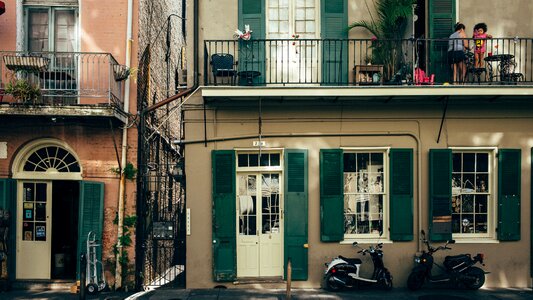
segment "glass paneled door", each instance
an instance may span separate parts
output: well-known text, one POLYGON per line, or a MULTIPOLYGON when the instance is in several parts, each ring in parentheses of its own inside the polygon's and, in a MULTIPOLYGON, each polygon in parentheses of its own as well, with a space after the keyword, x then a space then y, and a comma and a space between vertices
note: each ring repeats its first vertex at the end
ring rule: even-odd
POLYGON ((282 247, 283 243, 282 210, 282 196, 280 192, 280 173, 239 173, 237 179, 237 277, 270 277, 283 275, 283 256, 282 247))
POLYGON ((319 70, 320 60, 318 40, 319 36, 319 26, 318 22, 319 10, 319 4, 318 0, 267 0, 267 31, 266 38, 275 40, 270 42, 270 48, 267 43, 267 52, 268 58, 267 65, 267 69, 270 69, 269 74, 268 82, 277 83, 300 83, 319 82, 320 72, 319 70))
POLYGON ((16 275, 16 279, 50 279, 51 269, 51 191, 51 182, 32 182, 27 181, 18 183, 18 191, 23 191, 18 193, 17 206, 17 224, 16 228, 17 246, 17 253, 16 258, 17 262, 16 275))

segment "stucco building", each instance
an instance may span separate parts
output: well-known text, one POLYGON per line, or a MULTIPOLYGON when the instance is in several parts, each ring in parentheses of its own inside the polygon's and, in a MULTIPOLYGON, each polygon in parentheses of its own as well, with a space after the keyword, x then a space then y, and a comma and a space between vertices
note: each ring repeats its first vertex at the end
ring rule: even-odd
MULTIPOLYGON (((420 241, 420 231, 425 230, 435 242, 454 238, 453 250, 441 255, 484 252, 487 274, 485 287, 531 287, 531 158, 533 145, 531 39, 532 3, 524 0, 508 5, 500 1, 442 0, 417 1, 416 20, 409 14, 405 19, 399 41, 391 42, 383 32, 370 33, 362 28, 346 29, 353 21, 380 21, 372 1, 346 0, 256 0, 199 1, 197 51, 200 86, 183 105, 184 138, 178 141, 185 153, 186 195, 188 213, 186 279, 188 288, 206 288, 221 284, 233 287, 282 286, 290 259, 294 287, 321 287, 325 262, 338 255, 354 257, 353 240, 365 245, 384 242, 385 263, 394 277, 394 286, 405 286, 407 277, 414 264, 413 256, 425 248, 420 241), (468 60, 462 73, 454 83, 447 57, 448 39, 457 20, 463 22, 469 39, 475 23, 486 22, 493 38, 485 40, 486 46, 482 67, 475 69, 468 60), (248 24, 252 37, 235 35, 236 28, 244 31, 248 24)), ((363 273, 372 271, 370 259, 364 260, 363 273)), ((475 40, 468 39, 469 47, 475 47, 475 40)))

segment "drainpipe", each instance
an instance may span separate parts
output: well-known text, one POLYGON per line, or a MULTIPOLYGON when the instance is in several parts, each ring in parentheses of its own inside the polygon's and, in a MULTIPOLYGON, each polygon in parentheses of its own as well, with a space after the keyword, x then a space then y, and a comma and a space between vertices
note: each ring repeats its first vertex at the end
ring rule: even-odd
MULTIPOLYGON (((115 289, 118 289, 122 287, 122 270, 120 262, 122 258, 122 249, 121 238, 123 234, 124 203, 125 201, 125 178, 124 169, 127 163, 127 149, 128 145, 127 140, 128 135, 127 134, 128 128, 127 124, 125 124, 122 131, 121 166, 119 189, 118 208, 117 224, 118 222, 117 237, 117 250, 115 272, 115 289)), ((129 68, 131 64, 132 33, 132 28, 133 0, 128 0, 127 21, 126 50, 126 54, 125 65, 129 68)), ((129 111, 130 89, 130 80, 128 76, 125 82, 124 107, 124 111, 127 115, 129 111)))

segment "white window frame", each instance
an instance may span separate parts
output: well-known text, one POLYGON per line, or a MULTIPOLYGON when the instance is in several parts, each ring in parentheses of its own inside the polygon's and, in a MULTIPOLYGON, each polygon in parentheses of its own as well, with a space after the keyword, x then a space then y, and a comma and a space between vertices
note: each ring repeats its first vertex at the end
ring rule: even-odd
POLYGON ((236 172, 279 172, 283 173, 284 161, 284 153, 283 149, 276 148, 262 149, 261 150, 257 149, 252 149, 247 148, 243 149, 235 149, 235 158, 236 172), (265 154, 263 153, 269 154, 276 153, 280 155, 280 166, 265 166, 243 167, 239 167, 238 162, 238 155, 241 154, 265 154))
MULTIPOLYGON (((388 228, 390 227, 389 200, 390 199, 389 186, 390 169, 389 165, 390 155, 390 147, 342 147, 343 155, 347 153, 374 153, 378 152, 383 153, 383 192, 380 194, 383 198, 382 228, 383 232, 381 237, 377 234, 368 233, 364 234, 344 234, 344 239, 341 244, 350 244, 354 241, 361 241, 364 243, 373 243, 379 240, 381 242, 385 241, 385 242, 389 241, 389 232, 388 228)), ((344 164, 343 166, 343 186, 344 184, 344 164)), ((344 204, 343 206, 343 219, 345 213, 344 204)), ((344 197, 345 195, 343 190, 343 203, 345 203, 344 197)))
MULTIPOLYGON (((496 238, 497 210, 498 196, 498 167, 497 169, 498 162, 497 158, 498 152, 498 147, 449 147, 452 151, 452 161, 453 159, 453 154, 458 153, 487 153, 489 157, 488 170, 489 183, 488 185, 489 191, 487 199, 488 203, 487 220, 487 233, 452 233, 452 237, 460 243, 463 242, 472 242, 486 240, 495 240, 496 238)), ((453 175, 453 167, 452 169, 452 177, 453 175)))

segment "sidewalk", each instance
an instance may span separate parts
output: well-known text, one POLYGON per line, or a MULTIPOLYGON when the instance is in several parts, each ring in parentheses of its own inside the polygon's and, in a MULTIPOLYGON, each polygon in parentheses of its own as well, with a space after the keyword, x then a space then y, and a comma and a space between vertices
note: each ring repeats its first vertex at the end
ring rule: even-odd
MULTIPOLYGON (((373 289, 352 290, 338 293, 334 293, 319 289, 296 289, 292 291, 292 299, 334 300, 349 299, 364 299, 405 300, 409 299, 426 300, 518 300, 533 299, 533 293, 531 289, 483 289, 476 291, 464 290, 434 289, 428 288, 413 293, 404 288, 396 288, 389 292, 373 289)), ((202 299, 211 300, 236 300, 243 299, 278 300, 286 299, 285 290, 263 289, 201 289, 197 290, 179 289, 158 289, 153 291, 136 293, 136 294, 121 292, 105 292, 95 296, 87 296, 87 300, 93 299, 106 300, 117 300, 121 299, 134 300, 198 300, 202 299)), ((57 290, 42 291, 16 290, 0 294, 0 299, 4 300, 41 299, 66 300, 79 300, 79 295, 57 290)))
MULTIPOLYGON (((333 293, 320 289, 292 290, 292 299, 317 299, 326 300, 349 299, 383 299, 398 300, 407 299, 430 300, 490 300, 501 299, 512 300, 533 299, 533 293, 531 289, 484 289, 476 291, 464 290, 434 289, 427 289, 415 292, 412 292, 404 288, 398 288, 388 292, 372 289, 354 290, 337 293, 333 293)), ((128 298, 128 300, 138 299, 143 300, 183 300, 187 299, 194 300, 204 299, 208 300, 255 299, 271 299, 275 300, 280 299, 286 299, 285 290, 228 289, 183 290, 171 289, 160 289, 142 294, 138 293, 128 298)))

